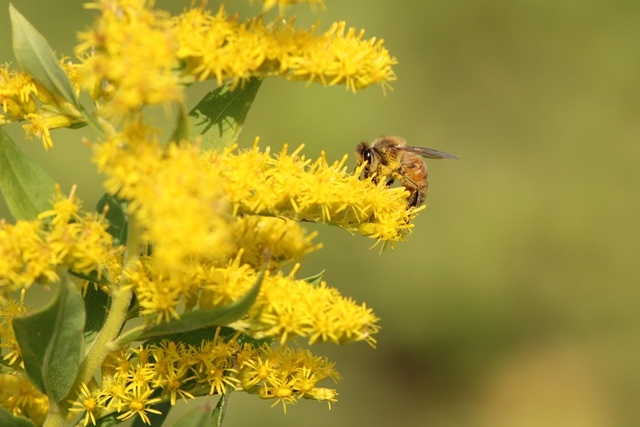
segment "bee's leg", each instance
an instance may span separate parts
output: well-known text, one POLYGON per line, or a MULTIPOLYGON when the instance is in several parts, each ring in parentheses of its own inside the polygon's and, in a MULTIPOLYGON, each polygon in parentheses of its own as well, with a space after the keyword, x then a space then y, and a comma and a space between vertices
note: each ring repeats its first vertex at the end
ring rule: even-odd
POLYGON ((418 202, 418 191, 415 189, 411 189, 410 191, 410 195, 408 198, 408 208, 416 207, 418 202))
POLYGON ((416 207, 419 203, 420 197, 418 186, 414 182, 406 178, 402 180, 406 190, 410 193, 407 199, 408 208, 416 207))
POLYGON ((391 180, 387 181, 386 186, 389 187, 394 183, 394 179, 389 179, 391 180))

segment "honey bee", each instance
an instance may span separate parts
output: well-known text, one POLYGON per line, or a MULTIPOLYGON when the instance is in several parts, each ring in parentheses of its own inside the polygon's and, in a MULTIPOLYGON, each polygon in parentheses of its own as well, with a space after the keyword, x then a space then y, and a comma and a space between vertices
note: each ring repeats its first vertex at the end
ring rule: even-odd
POLYGON ((371 179, 376 185, 379 180, 386 180, 386 186, 392 185, 397 178, 410 194, 407 201, 408 208, 420 206, 426 198, 428 185, 428 169, 422 157, 437 159, 457 159, 456 156, 430 148, 408 146, 403 138, 392 136, 386 136, 376 139, 370 145, 365 140, 357 146, 356 151, 358 166, 364 163, 363 175, 365 179, 371 179))

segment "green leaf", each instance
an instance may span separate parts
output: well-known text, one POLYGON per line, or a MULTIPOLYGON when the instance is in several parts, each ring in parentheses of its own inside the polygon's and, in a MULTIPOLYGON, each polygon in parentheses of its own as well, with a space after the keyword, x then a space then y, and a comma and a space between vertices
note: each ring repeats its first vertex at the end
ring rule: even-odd
POLYGON ((11 3, 9 8, 12 27, 13 49, 15 58, 22 68, 47 89, 71 103, 78 108, 81 108, 68 76, 63 70, 44 36, 35 29, 31 24, 11 3))
POLYGON ((241 298, 233 303, 226 306, 213 309, 197 310, 183 314, 180 319, 157 325, 150 325, 146 328, 137 332, 123 335, 118 341, 119 344, 123 344, 133 341, 162 337, 169 334, 182 333, 204 328, 210 326, 223 326, 233 322, 239 319, 246 314, 255 301, 260 289, 261 283, 264 276, 264 270, 259 274, 253 287, 241 298))
POLYGON ((106 218, 109 223, 109 226, 107 232, 113 236, 114 245, 125 245, 127 241, 128 223, 128 217, 126 212, 127 202, 111 195, 106 192, 100 199, 97 204, 96 209, 97 213, 103 213, 107 209, 106 214, 106 218))
POLYGON ((15 416, 10 412, 4 408, 0 406, 0 426, 7 427, 35 427, 34 423, 28 419, 20 416, 15 416))
POLYGON ((11 213, 16 220, 34 220, 40 212, 51 208, 51 201, 55 193, 54 181, 42 168, 23 153, 8 134, 0 127, 0 188, 11 213))
POLYGON ((69 393, 76 377, 83 348, 83 329, 85 322, 84 301, 65 271, 60 275, 61 279, 49 304, 40 310, 26 316, 13 319, 13 327, 24 362, 26 373, 33 384, 54 402, 59 402, 69 393))
POLYGON ((262 80, 257 78, 252 78, 242 87, 231 90, 233 83, 229 82, 210 92, 189 112, 188 119, 190 126, 190 134, 194 136, 202 135, 202 148, 205 150, 228 147, 236 141, 254 99, 261 84, 262 80))
POLYGON ((231 386, 226 386, 226 392, 220 396, 219 400, 212 414, 213 425, 216 427, 221 427, 225 416, 227 411, 231 396, 231 386))
POLYGON ((89 283, 86 294, 84 298, 86 317, 84 329, 84 339, 86 344, 91 343, 101 329, 106 319, 110 303, 110 296, 101 290, 100 289, 96 289, 93 283, 89 283))
POLYGON ((322 270, 321 272, 317 274, 303 279, 305 281, 310 284, 314 286, 318 286, 321 284, 324 273, 327 270, 322 270))
POLYGON ((199 407, 188 413, 176 422, 173 427, 211 427, 215 425, 212 420, 210 414, 208 407, 199 407))

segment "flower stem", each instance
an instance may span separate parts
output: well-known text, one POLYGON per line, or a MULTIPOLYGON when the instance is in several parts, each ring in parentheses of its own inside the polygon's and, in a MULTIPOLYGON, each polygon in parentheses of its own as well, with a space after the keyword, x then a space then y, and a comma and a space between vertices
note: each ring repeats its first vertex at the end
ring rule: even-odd
MULTIPOLYGON (((128 286, 127 279, 123 273, 119 287, 110 285, 111 303, 107 317, 103 326, 97 335, 90 349, 81 364, 74 385, 69 394, 60 404, 59 413, 50 413, 42 427, 61 427, 67 417, 69 404, 66 400, 75 398, 80 383, 89 384, 110 352, 115 351, 114 345, 126 320, 134 289, 128 286)), ((134 268, 139 257, 141 244, 139 230, 133 218, 129 216, 129 227, 127 245, 125 255, 123 272, 134 268)))

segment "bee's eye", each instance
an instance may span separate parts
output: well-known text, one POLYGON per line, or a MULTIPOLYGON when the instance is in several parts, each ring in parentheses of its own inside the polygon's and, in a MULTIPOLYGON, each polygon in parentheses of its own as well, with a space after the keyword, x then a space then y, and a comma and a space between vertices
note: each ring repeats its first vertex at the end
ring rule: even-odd
POLYGON ((373 163, 372 162, 372 154, 371 150, 367 148, 367 149, 364 150, 362 154, 363 160, 369 164, 373 163))

